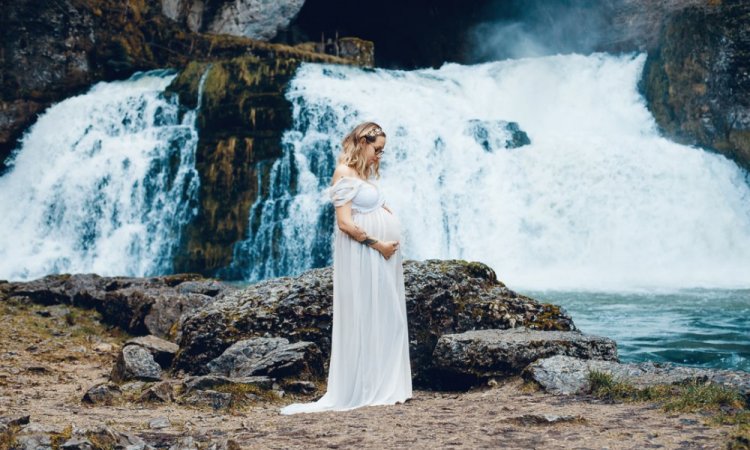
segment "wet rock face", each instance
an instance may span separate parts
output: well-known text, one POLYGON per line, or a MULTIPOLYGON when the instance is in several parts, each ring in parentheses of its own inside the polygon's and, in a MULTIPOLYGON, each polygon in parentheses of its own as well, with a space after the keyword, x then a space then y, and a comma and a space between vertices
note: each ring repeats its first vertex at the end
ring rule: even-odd
POLYGON ((750 169, 750 29, 746 26, 750 19, 750 3, 738 1, 726 1, 715 7, 691 7, 671 16, 666 22, 661 34, 659 47, 649 54, 644 73, 642 89, 657 123, 668 137, 682 143, 701 146, 714 150, 734 160, 744 168, 750 169))
POLYGON ((95 45, 94 26, 94 16, 90 10, 75 8, 72 3, 65 1, 53 3, 36 0, 22 0, 13 2, 3 7, 4 20, 1 32, 3 49, 2 72, 2 99, 15 98, 21 92, 25 97, 43 100, 50 100, 54 94, 63 94, 68 90, 90 82, 91 69, 88 58, 88 53, 95 45), (24 67, 23 71, 13 70, 14 67, 24 67), (49 90, 50 86, 54 86, 54 93, 49 90))
POLYGON ((603 4, 609 18, 609 34, 601 45, 601 50, 617 52, 642 51, 651 51, 658 48, 661 30, 666 20, 671 16, 689 7, 702 7, 720 2, 701 0, 604 0, 603 4))
POLYGON ((196 158, 196 168, 200 174, 199 211, 197 217, 183 229, 183 239, 174 261, 175 270, 182 272, 197 272, 210 276, 231 264, 234 244, 246 238, 250 208, 259 195, 259 190, 268 189, 269 172, 274 160, 282 155, 281 136, 292 124, 292 106, 283 95, 301 62, 313 60, 301 53, 298 57, 268 59, 254 56, 245 56, 212 63, 191 63, 180 74, 168 89, 170 93, 179 96, 180 104, 192 109, 196 106, 200 78, 205 74, 205 88, 197 120, 200 134, 196 158))
MULTIPOLYGON (((412 368, 417 381, 421 380, 421 371, 431 365, 433 349, 441 335, 477 329, 504 329, 520 326, 541 330, 575 330, 574 324, 567 314, 558 307, 541 303, 513 292, 497 280, 493 271, 484 264, 461 261, 428 260, 423 262, 407 261, 404 266, 412 368)), ((209 371, 209 363, 237 341, 264 336, 282 337, 292 342, 306 341, 314 343, 322 351, 323 361, 328 362, 330 358, 332 283, 332 268, 310 270, 296 278, 287 277, 264 281, 218 299, 183 322, 180 350, 173 367, 190 373, 204 374, 209 371)))
POLYGON ((122 396, 122 392, 116 384, 110 382, 106 382, 91 387, 84 395, 82 399, 83 403, 98 405, 99 404, 111 405, 122 396))

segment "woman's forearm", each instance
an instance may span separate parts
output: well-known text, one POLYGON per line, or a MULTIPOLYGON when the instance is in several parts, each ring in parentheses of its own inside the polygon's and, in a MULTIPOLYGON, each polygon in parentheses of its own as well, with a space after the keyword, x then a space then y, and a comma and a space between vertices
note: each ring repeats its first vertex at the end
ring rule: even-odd
POLYGON ((356 225, 354 222, 346 221, 340 222, 338 224, 339 229, 348 235, 353 239, 359 242, 361 242, 367 237, 367 233, 356 225))

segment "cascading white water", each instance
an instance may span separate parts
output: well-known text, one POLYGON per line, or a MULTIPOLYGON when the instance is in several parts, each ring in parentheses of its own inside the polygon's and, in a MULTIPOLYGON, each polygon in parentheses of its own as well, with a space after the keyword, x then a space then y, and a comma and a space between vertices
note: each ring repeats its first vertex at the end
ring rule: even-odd
POLYGON ((163 92, 175 75, 164 70, 135 75, 128 80, 94 85, 87 94, 68 99, 48 109, 24 137, 10 164, 10 171, 0 178, 0 277, 15 280, 31 279, 52 273, 94 272, 103 275, 125 275, 140 276, 171 272, 174 249, 179 240, 181 228, 195 214, 199 181, 195 167, 197 136, 194 110, 179 118, 179 107, 176 98, 165 98, 163 92))
POLYGON ((285 134, 286 155, 272 168, 271 193, 252 206, 250 239, 235 248, 235 263, 249 280, 296 273, 329 262, 333 212, 320 193, 330 179, 341 139, 358 121, 375 120, 389 133, 380 181, 388 200, 403 224, 406 236, 401 248, 406 258, 459 258, 487 262, 511 288, 619 290, 696 287, 750 287, 750 192, 747 173, 722 156, 674 143, 659 136, 654 121, 636 89, 646 56, 594 54, 590 56, 570 55, 502 61, 473 66, 449 64, 437 70, 397 71, 308 64, 299 70, 286 96, 294 103, 294 129, 285 134), (532 144, 516 148, 486 148, 468 130, 472 124, 514 121, 528 134, 532 144))

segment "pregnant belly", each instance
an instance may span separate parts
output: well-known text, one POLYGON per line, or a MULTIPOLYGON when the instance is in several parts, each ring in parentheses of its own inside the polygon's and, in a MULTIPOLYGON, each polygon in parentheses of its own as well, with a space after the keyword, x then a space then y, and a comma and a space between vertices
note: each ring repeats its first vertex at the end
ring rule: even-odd
POLYGON ((400 222, 396 216, 388 212, 383 207, 377 210, 366 214, 358 214, 353 217, 356 224, 368 232, 369 235, 381 240, 392 241, 401 241, 401 226, 400 222))

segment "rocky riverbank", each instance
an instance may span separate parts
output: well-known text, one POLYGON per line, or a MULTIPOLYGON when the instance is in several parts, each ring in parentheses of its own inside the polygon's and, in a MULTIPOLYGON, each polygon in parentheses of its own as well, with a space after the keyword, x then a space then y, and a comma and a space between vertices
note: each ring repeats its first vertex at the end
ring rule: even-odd
POLYGON ((364 408, 348 412, 283 417, 277 410, 287 402, 312 400, 324 392, 330 333, 330 269, 311 270, 298 277, 268 280, 242 289, 190 274, 148 278, 100 277, 93 275, 57 275, 26 283, 0 283, 0 305, 3 309, 0 337, 5 365, 0 372, 0 440, 0 448, 124 448, 278 448, 340 445, 372 448, 446 446, 524 448, 532 447, 567 448, 571 446, 626 448, 649 446, 715 448, 730 442, 742 444, 742 423, 746 423, 750 373, 617 363, 616 343, 608 339, 579 333, 564 310, 514 293, 497 280, 491 269, 480 263, 431 260, 405 263, 412 364, 416 389, 414 398, 399 406, 364 408), (702 407, 665 413, 658 407, 683 391, 683 386, 707 387, 720 398, 702 407), (649 392, 650 402, 622 402, 623 397, 601 396, 597 373, 614 377, 622 385, 617 392, 649 392), (668 389, 669 396, 655 397, 656 389, 668 389))

